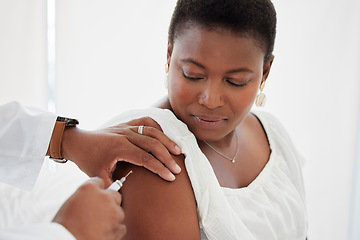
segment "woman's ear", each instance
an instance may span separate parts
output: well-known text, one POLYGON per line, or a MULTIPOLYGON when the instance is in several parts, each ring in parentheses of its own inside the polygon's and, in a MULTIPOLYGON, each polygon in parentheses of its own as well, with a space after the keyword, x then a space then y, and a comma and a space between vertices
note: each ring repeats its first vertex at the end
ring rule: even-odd
POLYGON ((167 64, 170 65, 171 55, 172 55, 173 45, 170 43, 168 43, 167 54, 167 64))
POLYGON ((265 81, 267 80, 265 79, 267 79, 270 72, 271 67, 274 59, 274 55, 270 55, 272 56, 264 63, 263 72, 262 82, 265 81))

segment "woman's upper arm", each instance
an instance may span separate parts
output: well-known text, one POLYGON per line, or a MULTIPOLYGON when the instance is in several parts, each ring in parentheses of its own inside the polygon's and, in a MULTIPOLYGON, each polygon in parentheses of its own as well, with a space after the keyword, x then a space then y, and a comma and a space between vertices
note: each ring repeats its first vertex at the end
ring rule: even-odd
POLYGON ((123 162, 119 163, 114 173, 114 179, 119 179, 132 170, 133 172, 127 179, 123 187, 120 191, 122 195, 122 206, 125 212, 125 223, 127 227, 127 233, 124 239, 145 239, 149 240, 154 239, 170 239, 174 240, 179 239, 184 239, 188 240, 195 239, 200 239, 200 232, 197 214, 196 203, 192 188, 186 170, 184 163, 183 156, 173 156, 175 160, 182 168, 182 172, 176 176, 175 182, 168 182, 144 168, 123 162))

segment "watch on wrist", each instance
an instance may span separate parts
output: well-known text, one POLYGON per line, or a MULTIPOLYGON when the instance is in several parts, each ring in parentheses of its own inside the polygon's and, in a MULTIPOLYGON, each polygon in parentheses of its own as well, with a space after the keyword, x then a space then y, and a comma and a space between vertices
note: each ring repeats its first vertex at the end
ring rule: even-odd
POLYGON ((79 124, 79 121, 76 119, 69 118, 65 117, 58 116, 56 121, 59 122, 63 122, 65 123, 65 127, 73 127, 79 124))
POLYGON ((62 139, 64 131, 66 127, 74 127, 79 124, 79 120, 65 117, 62 117, 58 116, 56 121, 52 135, 49 146, 49 151, 50 159, 54 160, 55 162, 62 163, 66 163, 67 161, 68 160, 63 158, 61 153, 62 139))

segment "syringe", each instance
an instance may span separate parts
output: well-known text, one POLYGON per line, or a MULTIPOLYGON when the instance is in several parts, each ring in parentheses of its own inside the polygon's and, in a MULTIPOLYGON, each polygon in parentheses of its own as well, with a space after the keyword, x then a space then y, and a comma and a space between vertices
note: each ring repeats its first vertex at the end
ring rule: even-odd
POLYGON ((123 177, 119 180, 117 180, 112 184, 107 188, 109 189, 113 189, 111 190, 119 191, 123 185, 123 184, 128 176, 132 173, 132 169, 127 175, 123 177))

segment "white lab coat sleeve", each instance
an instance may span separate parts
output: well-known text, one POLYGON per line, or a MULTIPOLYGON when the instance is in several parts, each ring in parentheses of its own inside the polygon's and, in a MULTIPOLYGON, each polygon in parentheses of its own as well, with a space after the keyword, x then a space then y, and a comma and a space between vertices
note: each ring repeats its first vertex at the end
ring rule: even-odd
POLYGON ((30 225, 32 226, 13 228, 4 230, 0 230, 0 240, 50 240, 48 239, 57 240, 76 240, 74 236, 65 228, 61 225, 57 223, 43 223, 45 224, 30 225))
POLYGON ((36 108, 23 106, 17 102, 10 102, 4 105, 0 105, 0 182, 6 183, 19 188, 30 191, 34 185, 44 160, 48 147, 56 120, 56 115, 36 108))

